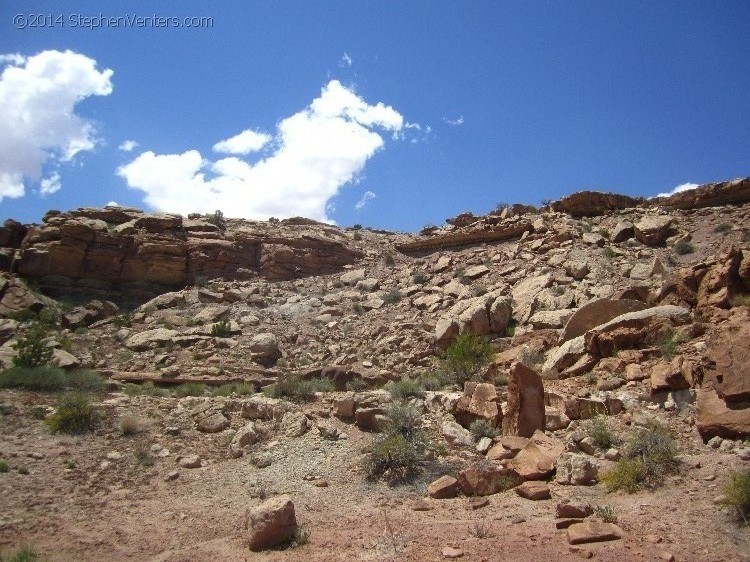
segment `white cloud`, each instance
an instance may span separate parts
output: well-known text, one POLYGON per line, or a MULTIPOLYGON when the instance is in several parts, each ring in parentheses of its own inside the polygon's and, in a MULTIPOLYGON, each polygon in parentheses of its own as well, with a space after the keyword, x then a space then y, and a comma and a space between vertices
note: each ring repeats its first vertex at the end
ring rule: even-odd
POLYGON ((61 183, 61 178, 58 172, 54 172, 47 178, 42 179, 40 183, 40 194, 44 196, 53 194, 60 190, 62 186, 61 183))
POLYGON ((464 119, 463 115, 462 115, 455 119, 450 119, 446 117, 443 117, 443 121, 447 124, 453 126, 459 126, 463 124, 464 123, 464 119))
POLYGON ((181 154, 157 155, 149 150, 116 171, 130 187, 143 191, 146 203, 157 209, 182 213, 224 211, 227 216, 263 219, 273 216, 281 218, 298 215, 329 222, 330 202, 342 187, 353 180, 362 172, 366 163, 385 143, 378 130, 398 132, 404 127, 403 117, 394 109, 381 103, 371 105, 334 79, 324 87, 320 95, 309 106, 278 123, 274 153, 254 163, 232 156, 213 161, 205 160, 197 150, 189 150, 181 154))
POLYGON ((251 152, 257 151, 263 148, 271 139, 269 135, 256 132, 248 128, 235 136, 217 143, 212 147, 213 151, 228 154, 238 154, 245 155, 251 152))
POLYGON ((374 192, 367 190, 363 195, 359 201, 355 205, 355 209, 360 210, 366 206, 368 202, 376 198, 376 194, 374 192))
POLYGON ((339 66, 343 68, 344 67, 351 67, 353 63, 353 59, 351 57, 348 53, 344 52, 344 53, 339 63, 339 66))
POLYGON ((110 201, 104 206, 109 207, 120 207, 121 205, 115 201, 110 201))
MULTIPOLYGON (((43 164, 69 161, 79 152, 93 149, 96 142, 94 126, 74 113, 75 106, 85 98, 96 95, 110 95, 112 70, 97 71, 95 60, 71 51, 62 52, 51 50, 29 57, 16 54, 0 55, 0 62, 4 67, 0 76, 0 166, 0 202, 3 197, 16 198, 25 195, 24 178, 36 182, 41 179, 43 164)), ((49 179, 46 186, 40 186, 40 194, 53 193, 60 184, 49 179)))
POLYGON ((133 140, 125 140, 119 145, 118 149, 125 152, 130 152, 132 151, 139 146, 139 143, 133 140))
POLYGON ((677 186, 669 192, 659 194, 654 197, 668 197, 677 193, 694 189, 695 189, 701 186, 699 184, 691 183, 684 183, 677 186))

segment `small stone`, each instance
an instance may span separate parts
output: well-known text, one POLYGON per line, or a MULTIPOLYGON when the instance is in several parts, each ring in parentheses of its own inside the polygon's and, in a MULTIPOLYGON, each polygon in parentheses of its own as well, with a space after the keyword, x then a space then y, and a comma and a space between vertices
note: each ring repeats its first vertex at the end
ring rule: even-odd
POLYGON ((427 488, 428 495, 435 499, 442 499, 453 498, 458 494, 460 487, 457 479, 448 475, 444 475, 431 483, 427 488))
POLYGON ((200 468, 202 464, 201 458, 197 455, 188 455, 190 456, 182 457, 179 461, 179 465, 184 468, 194 469, 195 468, 200 468))
POLYGON ((112 452, 107 453, 106 458, 111 461, 115 461, 119 460, 123 457, 122 453, 116 451, 112 451, 112 452))
POLYGON ((707 443, 708 446, 714 449, 718 449, 721 445, 723 441, 722 437, 717 436, 713 436, 707 443))
POLYGON ((540 481, 526 481, 515 488, 516 493, 523 498, 531 500, 539 500, 548 499, 551 497, 549 488, 546 482, 540 481))
POLYGON ((329 486, 329 484, 327 480, 322 478, 318 478, 320 479, 317 479, 312 482, 315 487, 324 488, 329 486))
POLYGON ((493 444, 493 440, 488 437, 482 437, 478 442, 476 446, 476 451, 481 454, 485 454, 489 450, 493 444))
POLYGON ((593 514, 593 507, 587 502, 559 502, 556 507, 556 515, 560 518, 585 518, 593 514))
POLYGON ((568 528, 568 542, 573 545, 577 544, 615 540, 623 538, 623 532, 621 528, 614 524, 594 521, 585 521, 585 522, 572 525, 568 528))
POLYGON ((179 476, 180 474, 178 470, 173 470, 166 475, 164 479, 166 481, 172 481, 176 480, 179 476))
POLYGON ((674 562, 675 558, 673 554, 667 551, 661 551, 659 555, 659 558, 667 562, 674 562))
POLYGON ((420 498, 413 503, 411 507, 412 511, 429 511, 435 508, 434 507, 433 504, 429 501, 423 498, 420 498))
POLYGON ((463 550, 456 548, 447 546, 442 548, 442 557, 451 559, 463 557, 463 550))
POLYGON ((473 498, 469 500, 469 505, 473 511, 487 506, 491 503, 490 502, 489 498, 485 497, 481 497, 477 498, 473 498))
POLYGON ((580 557, 584 559, 591 559, 594 555, 592 551, 584 548, 573 546, 569 546, 569 552, 576 554, 580 557))
POLYGON ((605 459, 612 461, 616 461, 620 459, 621 455, 618 449, 614 448, 612 448, 607 450, 604 454, 605 459))

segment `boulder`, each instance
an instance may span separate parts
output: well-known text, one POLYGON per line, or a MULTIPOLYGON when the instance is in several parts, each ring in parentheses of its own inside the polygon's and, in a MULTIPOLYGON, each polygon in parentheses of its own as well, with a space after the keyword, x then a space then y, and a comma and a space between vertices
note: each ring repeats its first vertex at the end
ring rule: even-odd
POLYGON ((568 543, 572 545, 597 542, 616 540, 623 538, 624 534, 621 528, 614 524, 595 521, 587 521, 580 523, 576 523, 567 528, 568 543))
POLYGON ((650 382, 651 392, 654 393, 669 390, 681 390, 690 388, 694 382, 692 363, 682 355, 676 355, 670 363, 661 362, 655 365, 651 371, 650 382))
POLYGON ((502 430, 504 436, 511 436, 530 437, 538 430, 544 430, 545 424, 545 405, 543 381, 541 377, 537 372, 520 362, 516 362, 511 366, 507 392, 507 406, 506 413, 502 420, 502 430))
POLYGON ((49 298, 31 291, 28 287, 21 279, 13 277, 9 278, 4 273, 0 278, 0 316, 11 316, 25 312, 32 312, 37 313, 46 307, 50 307, 55 306, 55 302, 49 298))
POLYGON ((251 551, 261 551, 280 545, 290 540, 294 535, 297 529, 297 525, 294 504, 289 496, 280 496, 266 501, 259 506, 246 508, 244 527, 247 531, 248 545, 251 551))
POLYGON ((576 486, 581 485, 592 485, 596 483, 598 472, 598 466, 588 456, 572 453, 564 453, 559 458, 557 462, 556 479, 557 483, 576 486))
POLYGON ((712 381, 714 388, 722 399, 731 404, 750 400, 750 348, 748 342, 750 342, 750 328, 748 315, 719 326, 713 333, 708 341, 707 354, 713 365, 706 377, 712 381))
POLYGON ((272 333, 261 333, 254 336, 251 340, 249 346, 249 350, 253 361, 267 367, 274 365, 281 356, 281 351, 276 336, 272 333))
POLYGON ((520 496, 526 499, 533 500, 539 500, 550 499, 551 496, 549 487, 546 482, 540 481, 526 481, 515 488, 515 492, 520 496))
POLYGON ((634 236, 634 226, 631 222, 627 221, 619 221, 613 230, 611 234, 611 241, 614 243, 620 243, 626 241, 634 236))
POLYGON ((592 506, 588 502, 582 501, 578 501, 572 502, 564 500, 556 505, 556 517, 561 518, 573 518, 582 519, 592 515, 594 511, 592 506))
POLYGON ((465 427, 469 427, 473 421, 483 419, 489 422, 493 427, 497 427, 502 421, 502 411, 498 403, 498 397, 496 389, 494 385, 489 383, 480 383, 469 381, 464 384, 464 394, 458 401, 455 408, 454 416, 459 423, 465 427))
POLYGON ((574 312, 565 325, 563 332, 560 338, 560 344, 582 335, 590 330, 628 312, 640 311, 646 309, 647 305, 639 301, 623 299, 622 300, 606 299, 598 299, 588 303, 574 312))
POLYGON ((460 487, 457 479, 448 475, 444 475, 428 485, 427 492, 429 496, 435 499, 444 499, 456 497, 460 491, 460 487))
POLYGON ((125 345, 127 348, 135 351, 143 351, 164 345, 178 335, 178 331, 164 328, 158 328, 147 330, 135 334, 126 340, 125 345))
POLYGON ((473 437, 469 431, 457 423, 450 421, 445 421, 442 425, 442 435, 449 444, 460 445, 471 447, 474 443, 473 437))
POLYGON ((242 418, 251 420, 274 421, 280 422, 287 410, 288 404, 278 399, 268 397, 259 393, 243 401, 240 407, 240 414, 242 418))
POLYGON ((236 452, 240 452, 259 441, 261 437, 260 433, 256 426, 253 422, 249 422, 236 432, 230 444, 230 449, 236 452))
POLYGON ((658 246, 662 244, 666 238, 673 222, 673 218, 668 216, 660 215, 647 215, 635 224, 634 231, 635 237, 642 243, 648 246, 658 246))
POLYGON ((461 471, 458 475, 457 480, 463 493, 468 496, 483 496, 492 495, 505 490, 513 483, 514 476, 512 472, 492 464, 487 463, 482 465, 468 468, 461 471))
POLYGON ((513 459, 508 462, 508 467, 515 471, 523 480, 542 480, 553 472, 558 458, 565 450, 564 444, 558 440, 547 436, 542 431, 537 431, 531 437, 528 442, 513 459))
POLYGON ((508 325, 512 315, 512 302, 510 297, 495 291, 481 296, 459 301, 445 314, 438 320, 435 330, 435 340, 437 348, 444 351, 455 339, 460 334, 485 335, 491 333, 503 333, 508 325))
POLYGON ((698 391, 696 406, 696 426, 704 440, 714 436, 736 438, 750 436, 750 402, 728 404, 718 396, 717 392, 711 388, 705 388, 698 391))
POLYGON ((644 201, 643 198, 635 198, 624 195, 594 191, 580 191, 564 197, 550 205, 554 211, 567 213, 574 217, 597 216, 613 211, 623 209, 635 207, 644 201))

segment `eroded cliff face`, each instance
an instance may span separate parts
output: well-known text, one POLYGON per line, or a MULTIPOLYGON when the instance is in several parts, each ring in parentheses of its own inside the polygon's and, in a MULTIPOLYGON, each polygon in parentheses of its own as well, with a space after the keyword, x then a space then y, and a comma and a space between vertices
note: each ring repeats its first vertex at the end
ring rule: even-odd
POLYGON ((136 209, 115 207, 101 209, 84 208, 65 213, 49 212, 41 225, 24 226, 8 220, 0 230, 0 267, 52 289, 85 285, 128 292, 157 293, 194 284, 202 279, 248 280, 259 276, 268 280, 288 280, 307 276, 333 273, 361 258, 363 253, 345 244, 345 238, 335 230, 314 221, 291 219, 276 224, 230 221, 225 230, 194 214, 186 219, 179 215, 163 213, 144 213, 136 209))

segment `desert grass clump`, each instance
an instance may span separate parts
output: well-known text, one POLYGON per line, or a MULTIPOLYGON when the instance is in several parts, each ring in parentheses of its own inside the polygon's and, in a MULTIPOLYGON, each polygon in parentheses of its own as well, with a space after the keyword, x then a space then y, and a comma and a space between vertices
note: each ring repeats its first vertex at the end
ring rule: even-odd
POLYGON ((594 513, 603 521, 607 523, 617 523, 618 519, 614 507, 608 504, 600 506, 595 506, 594 513))
POLYGON ((354 392, 360 392, 366 389, 367 385, 362 378, 357 377, 353 379, 346 383, 346 390, 354 392))
POLYGON ((713 230, 714 233, 726 233, 732 230, 732 225, 727 222, 723 222, 716 225, 713 230))
POLYGON ((603 473, 600 479, 611 490, 622 490, 632 493, 644 487, 655 488, 663 482, 664 476, 675 471, 678 465, 676 456, 677 452, 675 441, 669 429, 658 422, 652 420, 642 428, 637 429, 627 442, 624 449, 623 459, 618 460, 613 469, 603 473))
POLYGON ((223 319, 212 325, 210 335, 217 338, 226 338, 230 337, 231 333, 228 320, 223 319))
POLYGON ((427 435, 420 427, 420 417, 418 412, 412 407, 402 403, 393 403, 386 412, 388 420, 383 433, 375 438, 369 447, 367 457, 364 463, 364 470, 369 480, 385 480, 391 484, 406 482, 421 472, 426 449, 429 444, 429 439, 427 435))
POLYGON ((174 388, 174 392, 175 396, 180 398, 189 396, 196 397, 202 396, 205 394, 206 388, 205 384, 194 382, 184 383, 179 385, 174 388))
POLYGON ((9 467, 6 461, 2 460, 0 460, 0 473, 6 473, 9 471, 9 467))
POLYGON ((45 392, 51 392, 61 390, 66 386, 66 379, 65 372, 61 369, 57 367, 44 365, 30 367, 18 366, 8 369, 0 374, 0 387, 5 388, 22 388, 27 390, 45 392))
POLYGON ((62 395, 59 399, 54 413, 47 417, 45 421, 48 425, 53 433, 59 433, 78 434, 93 430, 99 425, 100 419, 99 413, 92 403, 90 398, 87 394, 80 392, 70 392, 62 395))
POLYGON ((392 289, 386 293, 383 297, 383 301, 387 304, 394 304, 402 300, 403 296, 401 292, 397 289, 392 289))
POLYGON ((117 427, 119 433, 123 436, 130 436, 135 435, 143 431, 144 427, 141 419, 131 414, 125 414, 119 419, 117 427))
POLYGON ((725 497, 725 504, 735 509, 738 516, 746 525, 750 525, 750 468, 743 468, 736 471, 730 472, 728 480, 723 489, 725 497))
POLYGON ((158 387, 151 381, 148 381, 142 384, 128 383, 123 387, 123 392, 129 396, 141 396, 164 397, 170 396, 170 392, 166 389, 158 387))
POLYGON ((730 306, 733 308, 744 306, 750 307, 750 294, 738 294, 733 296, 730 300, 730 306))
POLYGON ((327 378, 307 379, 302 379, 299 375, 290 374, 279 378, 277 382, 263 388, 263 393, 270 397, 287 399, 297 402, 308 402, 314 400, 316 392, 332 392, 335 388, 333 381, 327 378))
POLYGON ((254 386, 248 383, 242 382, 234 382, 232 383, 228 383, 212 389, 211 393, 213 397, 222 396, 228 396, 235 394, 242 396, 245 395, 252 395, 255 391, 254 386))
POLYGON ((420 385, 424 391, 437 391, 442 389, 451 382, 448 374, 443 371, 436 371, 421 374, 418 378, 420 385))
POLYGON ((391 381, 384 386, 384 389, 388 391, 392 399, 397 400, 406 400, 413 397, 421 397, 424 393, 423 388, 418 379, 404 378, 398 381, 391 381))
POLYGON ((479 374, 480 369, 488 363, 493 354, 491 346, 485 338, 471 334, 460 334, 452 344, 446 349, 444 362, 446 370, 451 373, 455 382, 461 386, 479 374))
POLYGON ((469 430, 475 439, 478 440, 485 437, 492 438, 496 437, 499 433, 498 429, 491 424, 487 419, 476 419, 470 425, 469 430))
POLYGON ((415 270, 412 275, 412 279, 413 283, 419 285, 423 285, 427 283, 430 279, 429 275, 425 272, 420 270, 415 270))
POLYGON ((676 243, 673 247, 674 252, 680 255, 693 254, 696 250, 694 245, 688 241, 683 240, 676 243))
POLYGON ((26 545, 22 547, 18 550, 11 554, 6 554, 0 553, 0 562, 37 562, 42 560, 41 555, 31 546, 26 545))
POLYGON ((659 349, 664 357, 669 360, 673 359, 676 353, 677 342, 672 334, 662 339, 658 344, 659 349))
POLYGON ((66 373, 66 386, 73 390, 89 392, 100 392, 106 389, 106 381, 100 374, 92 370, 84 369, 77 369, 66 373))
POLYGON ((301 547, 305 545, 309 542, 310 536, 310 532, 308 528, 303 524, 299 524, 295 529, 294 533, 291 538, 290 543, 291 548, 297 548, 301 547))
POLYGON ((156 461, 156 459, 151 453, 148 448, 142 445, 137 445, 135 452, 135 456, 136 460, 140 466, 146 467, 150 467, 154 465, 156 461))
POLYGON ((589 420, 587 427, 587 435, 594 441, 595 445, 601 449, 608 449, 614 445, 616 441, 615 436, 609 426, 609 421, 606 415, 598 414, 589 420))

